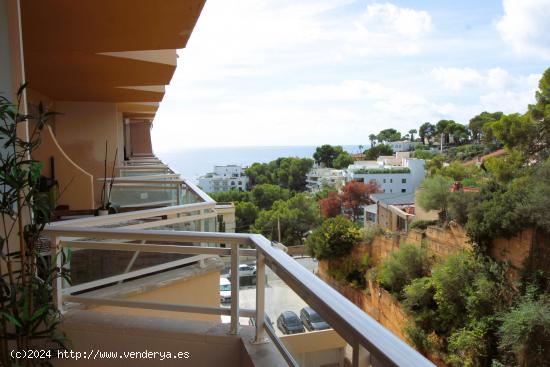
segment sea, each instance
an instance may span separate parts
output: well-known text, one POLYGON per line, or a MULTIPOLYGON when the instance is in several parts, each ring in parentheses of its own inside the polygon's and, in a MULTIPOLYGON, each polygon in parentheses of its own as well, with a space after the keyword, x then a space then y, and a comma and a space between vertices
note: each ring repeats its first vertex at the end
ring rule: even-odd
MULTIPOLYGON (((314 152, 317 146, 248 146, 246 147, 234 147, 192 148, 186 149, 176 152, 157 154, 161 160, 167 164, 174 170, 193 182, 198 182, 198 177, 212 171, 215 165, 227 165, 234 164, 243 166, 249 166, 255 162, 264 163, 274 160, 280 157, 312 158, 314 152)), ((360 152, 358 145, 344 145, 342 148, 352 154, 360 152)))

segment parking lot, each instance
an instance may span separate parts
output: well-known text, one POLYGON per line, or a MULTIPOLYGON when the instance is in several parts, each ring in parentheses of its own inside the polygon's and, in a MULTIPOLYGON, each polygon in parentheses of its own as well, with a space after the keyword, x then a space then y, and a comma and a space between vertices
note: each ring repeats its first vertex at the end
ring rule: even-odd
MULTIPOLYGON (((265 291, 265 308, 266 314, 274 324, 273 326, 279 336, 281 333, 276 326, 276 320, 280 313, 284 311, 292 311, 299 315, 300 309, 308 305, 299 297, 281 280, 267 267, 266 270, 267 281, 265 291)), ((240 298, 240 307, 254 309, 256 293, 255 286, 241 287, 239 294, 240 298)), ((295 258, 299 263, 316 274, 318 265, 316 261, 309 257, 295 258)), ((222 316, 222 322, 227 323, 231 320, 229 316, 222 316)), ((248 324, 248 318, 241 318, 240 324, 248 324)), ((223 272, 222 276, 227 276, 227 272, 223 272)))

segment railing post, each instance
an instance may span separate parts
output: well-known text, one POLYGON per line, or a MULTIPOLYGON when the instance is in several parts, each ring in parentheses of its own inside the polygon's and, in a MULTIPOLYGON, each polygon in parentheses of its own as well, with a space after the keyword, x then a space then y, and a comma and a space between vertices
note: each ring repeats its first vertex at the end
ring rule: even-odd
POLYGON ((367 367, 371 366, 371 360, 370 355, 366 349, 360 344, 356 342, 352 347, 353 348, 352 359, 352 367, 367 367))
POLYGON ((269 339, 265 330, 265 255, 258 249, 256 249, 257 253, 256 254, 256 310, 255 333, 255 337, 253 343, 256 344, 267 343, 269 339))
POLYGON ((176 186, 177 187, 176 194, 177 196, 176 201, 176 205, 181 205, 182 188, 181 183, 177 183, 176 186))
POLYGON ((50 251, 52 259, 55 261, 54 267, 56 268, 52 286, 53 288, 53 300, 54 304, 60 313, 63 313, 63 300, 62 289, 63 281, 61 276, 62 258, 62 248, 60 242, 60 238, 53 235, 50 239, 50 251))
POLYGON ((234 242, 231 246, 231 320, 230 329, 229 333, 234 335, 239 333, 239 290, 240 286, 239 277, 239 244, 234 242))

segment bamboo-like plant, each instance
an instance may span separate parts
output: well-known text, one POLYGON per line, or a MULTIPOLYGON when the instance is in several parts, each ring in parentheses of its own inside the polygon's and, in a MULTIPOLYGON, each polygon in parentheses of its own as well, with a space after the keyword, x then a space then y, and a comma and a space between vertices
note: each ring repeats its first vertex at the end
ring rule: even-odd
POLYGON ((69 281, 68 273, 63 265, 70 260, 62 254, 61 268, 56 268, 56 255, 49 253, 48 241, 40 234, 49 221, 52 210, 51 204, 46 194, 40 192, 40 179, 41 163, 32 159, 32 153, 40 143, 41 134, 48 121, 55 113, 45 111, 41 103, 38 108, 38 116, 34 118, 20 112, 21 100, 25 84, 18 91, 17 104, 11 103, 7 98, 0 96, 0 209, 1 213, 0 238, 0 366, 20 366, 51 365, 49 359, 53 357, 54 348, 64 347, 65 341, 64 337, 59 331, 60 314, 53 302, 53 281, 60 276, 69 281), (29 122, 29 136, 25 139, 18 133, 29 122), (41 353, 30 356, 28 350, 41 350, 41 353))

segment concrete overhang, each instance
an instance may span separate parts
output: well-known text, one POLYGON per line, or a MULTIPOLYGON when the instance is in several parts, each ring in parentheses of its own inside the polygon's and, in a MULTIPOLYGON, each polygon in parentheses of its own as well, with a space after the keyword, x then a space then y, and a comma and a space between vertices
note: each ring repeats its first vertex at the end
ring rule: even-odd
POLYGON ((164 0, 160 3, 150 0, 81 0, 77 1, 55 0, 40 1, 22 0, 22 27, 25 61, 26 79, 30 87, 53 100, 103 102, 122 104, 123 112, 154 115, 164 95, 164 85, 169 84, 176 67, 177 57, 176 49, 185 47, 206 0, 164 0), (157 105, 143 107, 139 102, 155 102, 157 105))
MULTIPOLYGON (((127 58, 79 52, 37 52, 27 51, 25 59, 26 75, 31 87, 43 93, 56 100, 75 101, 132 102, 161 101, 165 91, 143 90, 147 87, 169 84, 176 66, 164 63, 151 62, 127 58), (145 87, 141 90, 124 88, 125 86, 145 87)), ((176 50, 170 50, 175 54, 176 50)))
POLYGON ((24 50, 52 52, 82 51, 91 53, 129 51, 173 49, 184 48, 196 23, 206 0, 164 0, 160 2, 151 0, 83 0, 74 1, 60 0, 21 0, 23 28, 24 50))

